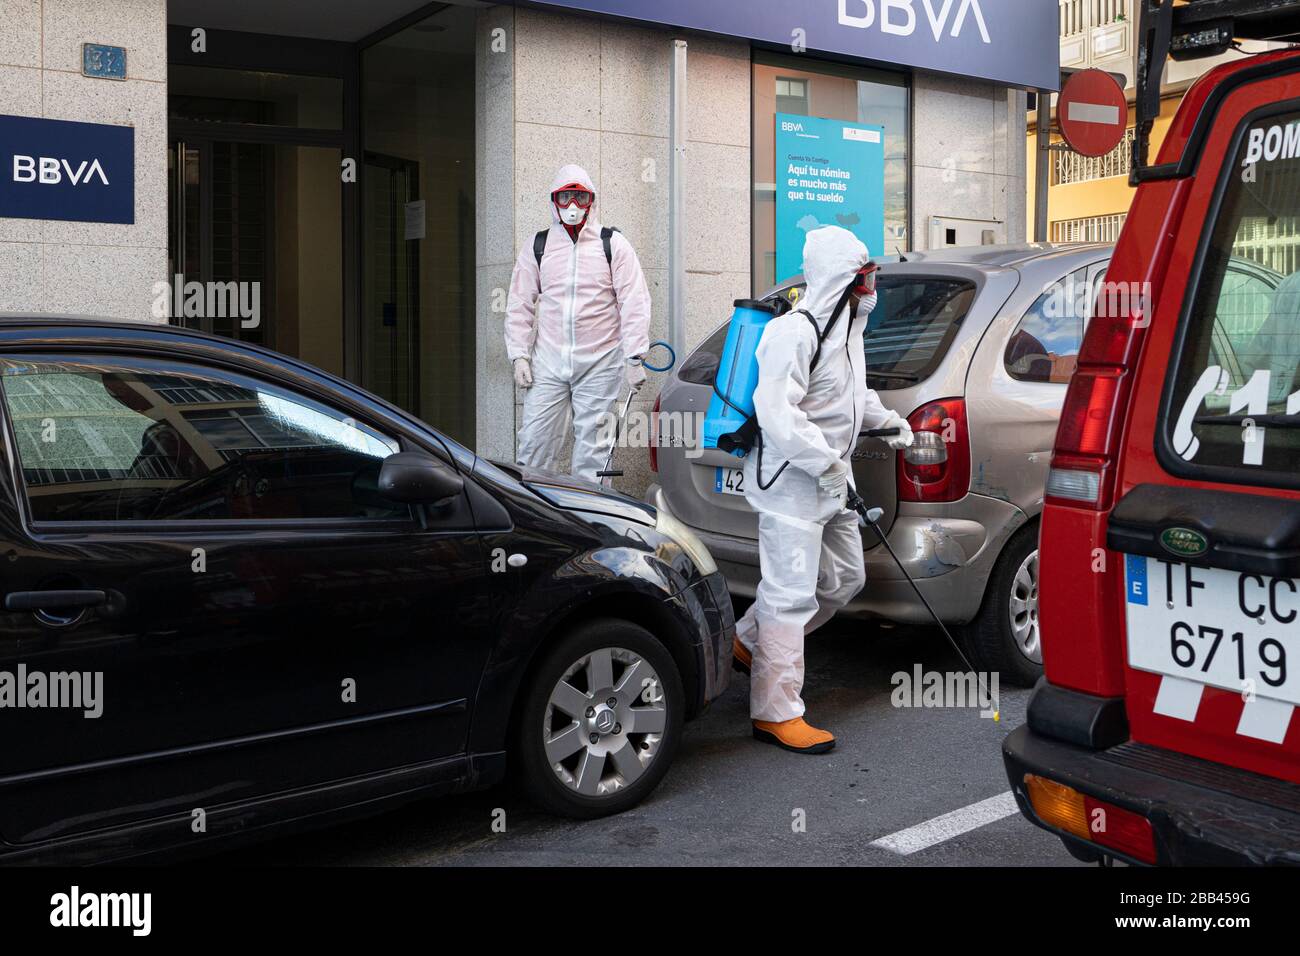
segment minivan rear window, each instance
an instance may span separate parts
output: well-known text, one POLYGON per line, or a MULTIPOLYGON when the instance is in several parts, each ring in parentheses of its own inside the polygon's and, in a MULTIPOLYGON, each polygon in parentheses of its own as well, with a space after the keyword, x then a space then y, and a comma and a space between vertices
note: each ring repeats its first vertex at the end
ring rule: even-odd
POLYGON ((935 371, 947 352, 976 295, 976 284, 968 279, 915 275, 882 274, 878 282, 878 304, 869 319, 865 342, 867 376, 885 387, 905 387, 925 379, 935 371))
POLYGON ((1174 473, 1237 484, 1300 487, 1296 464, 1300 459, 1300 148, 1300 111, 1254 119, 1247 124, 1237 155, 1226 172, 1228 181, 1193 295, 1166 400, 1162 461, 1174 473))

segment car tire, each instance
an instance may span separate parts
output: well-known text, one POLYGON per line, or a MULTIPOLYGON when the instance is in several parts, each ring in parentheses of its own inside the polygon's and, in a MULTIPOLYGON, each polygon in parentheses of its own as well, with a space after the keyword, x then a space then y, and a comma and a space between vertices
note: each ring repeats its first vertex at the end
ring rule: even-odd
POLYGON ((997 672, 1001 682, 1020 687, 1031 687, 1043 674, 1038 616, 1038 527, 1037 522, 1014 535, 1003 550, 991 575, 978 616, 963 629, 964 643, 975 667, 982 672, 997 672))
POLYGON ((600 619, 581 624, 546 651, 525 691, 515 730, 514 746, 522 787, 535 804, 558 815, 586 820, 629 810, 653 791, 669 769, 680 741, 686 702, 679 672, 670 652, 653 634, 633 623, 614 619, 600 619))

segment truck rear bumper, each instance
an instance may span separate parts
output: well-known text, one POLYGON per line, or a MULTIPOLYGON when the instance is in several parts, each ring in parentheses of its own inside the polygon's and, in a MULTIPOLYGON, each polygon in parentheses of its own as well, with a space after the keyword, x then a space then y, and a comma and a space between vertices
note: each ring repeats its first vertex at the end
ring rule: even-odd
MULTIPOLYGON (((1141 866, 1142 862, 1044 823, 1032 809, 1024 775, 1033 773, 1147 818, 1154 832, 1158 865, 1300 865, 1300 786, 1131 741, 1100 749, 1064 741, 1043 731, 1049 720, 1035 720, 1032 700, 1029 722, 1011 733, 1002 744, 1004 763, 1021 812, 1033 823, 1056 834, 1081 853, 1103 853, 1141 866)), ((1059 698, 1062 694, 1098 702, 1102 700, 1039 682, 1035 697, 1047 692, 1059 698)), ((1061 708, 1053 708, 1052 718, 1060 718, 1061 708)))

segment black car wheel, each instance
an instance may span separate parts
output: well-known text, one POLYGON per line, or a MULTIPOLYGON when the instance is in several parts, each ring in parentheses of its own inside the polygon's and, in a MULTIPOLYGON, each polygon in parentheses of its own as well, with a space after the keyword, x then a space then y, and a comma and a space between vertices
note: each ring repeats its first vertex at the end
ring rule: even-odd
POLYGON ((979 615, 964 629, 965 644, 975 666, 983 672, 999 672, 1001 680, 1016 686, 1032 686, 1043 673, 1038 615, 1039 597, 1039 566, 1038 527, 1036 523, 1017 532, 1007 544, 991 575, 979 615))
POLYGON ((574 818, 591 818, 621 812, 636 805, 655 788, 668 770, 680 740, 685 704, 680 675, 670 653, 650 632, 630 622, 609 619, 586 622, 549 649, 526 691, 516 733, 516 755, 521 765, 523 785, 535 802, 549 811, 574 818))

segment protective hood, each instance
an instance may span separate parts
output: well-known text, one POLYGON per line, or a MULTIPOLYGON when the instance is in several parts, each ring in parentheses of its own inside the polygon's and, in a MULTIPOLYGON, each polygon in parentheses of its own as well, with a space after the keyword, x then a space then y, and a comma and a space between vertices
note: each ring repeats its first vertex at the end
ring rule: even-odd
MULTIPOLYGON (((852 232, 837 226, 823 226, 807 233, 804 251, 803 273, 807 283, 806 291, 797 306, 808 311, 823 331, 842 295, 856 274, 871 258, 867 248, 852 232)), ((850 308, 847 304, 831 335, 842 342, 851 320, 850 308)))
MULTIPOLYGON (((560 189, 571 184, 578 184, 596 196, 596 192, 593 182, 585 169, 575 164, 569 164, 561 168, 554 179, 546 197, 546 201, 551 213, 553 222, 560 223, 559 215, 551 196, 560 189)), ((587 220, 588 224, 595 221, 596 217, 595 210, 597 203, 593 202, 587 220)))

